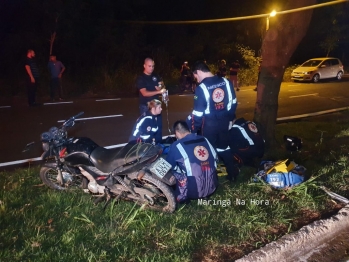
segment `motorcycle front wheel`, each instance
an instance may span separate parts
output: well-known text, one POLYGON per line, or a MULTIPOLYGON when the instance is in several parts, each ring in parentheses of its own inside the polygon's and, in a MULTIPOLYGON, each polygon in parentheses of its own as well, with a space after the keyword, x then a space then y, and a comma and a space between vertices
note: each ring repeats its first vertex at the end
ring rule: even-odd
POLYGON ((86 178, 78 176, 66 170, 63 170, 62 173, 64 184, 62 185, 59 180, 59 176, 58 171, 55 165, 51 166, 42 166, 40 170, 40 177, 44 184, 45 184, 51 188, 57 190, 64 190, 78 188, 87 188, 87 182, 88 182, 86 178))
POLYGON ((162 182, 154 178, 150 175, 146 173, 140 180, 136 179, 132 180, 134 186, 139 187, 146 188, 156 195, 152 197, 146 195, 142 196, 147 200, 146 208, 162 212, 171 213, 175 211, 176 207, 176 203, 173 191, 171 188, 162 182))

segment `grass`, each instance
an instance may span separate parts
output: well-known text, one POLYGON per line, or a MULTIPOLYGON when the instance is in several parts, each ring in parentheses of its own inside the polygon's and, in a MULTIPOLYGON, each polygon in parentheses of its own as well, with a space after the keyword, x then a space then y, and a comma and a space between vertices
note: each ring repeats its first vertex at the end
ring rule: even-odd
POLYGON ((329 198, 318 186, 324 186, 345 197, 349 198, 349 143, 349 125, 345 121, 349 114, 345 112, 331 117, 332 125, 325 119, 315 118, 311 121, 303 121, 277 125, 277 139, 281 141, 284 134, 301 137, 304 141, 302 151, 294 153, 287 152, 281 147, 268 152, 264 158, 270 160, 291 159, 307 168, 308 180, 302 184, 289 190, 276 190, 262 183, 257 183, 252 180, 256 170, 250 167, 243 167, 237 183, 233 184, 226 183, 224 177, 220 177, 220 186, 209 205, 199 205, 197 201, 179 207, 175 214, 163 214, 147 210, 130 202, 112 202, 103 212, 103 204, 94 205, 90 196, 81 191, 57 192, 44 187, 38 176, 39 168, 35 167, 0 173, 0 261, 194 261, 232 261, 255 249, 260 247, 317 219, 328 217, 340 209, 342 205, 329 198))

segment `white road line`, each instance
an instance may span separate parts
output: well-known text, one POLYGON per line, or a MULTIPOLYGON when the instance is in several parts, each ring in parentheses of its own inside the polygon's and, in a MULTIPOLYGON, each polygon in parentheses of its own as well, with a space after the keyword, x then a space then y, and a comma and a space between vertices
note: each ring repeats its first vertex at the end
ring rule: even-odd
POLYGON ((60 104, 64 104, 73 103, 73 101, 68 101, 66 102, 52 102, 42 104, 44 105, 51 105, 60 104))
MULTIPOLYGON (((0 163, 0 167, 7 166, 15 165, 20 164, 32 162, 36 161, 40 161, 41 159, 41 157, 37 157, 35 158, 27 159, 14 161, 2 163, 0 163)), ((107 146, 103 147, 109 149, 121 147, 126 145, 128 143, 121 143, 123 144, 119 144, 107 146)), ((165 139, 169 137, 174 137, 174 135, 170 135, 168 136, 164 136, 161 138, 165 139)))
MULTIPOLYGON (((77 121, 88 120, 95 119, 108 118, 117 117, 124 116, 121 114, 117 115, 103 116, 97 117, 83 118, 79 118, 74 121, 77 121)), ((64 122, 67 120, 58 120, 60 121, 56 121, 60 123, 60 122, 64 122)))
POLYGON ((312 94, 301 95, 295 96, 291 96, 288 98, 296 98, 300 97, 313 96, 318 96, 318 93, 316 93, 312 94))
POLYGON ((292 85, 286 85, 289 86, 300 86, 300 84, 294 84, 292 85))
POLYGON ((277 121, 288 120, 302 118, 313 116, 316 116, 324 114, 332 113, 340 111, 347 110, 349 109, 349 107, 344 107, 340 108, 327 110, 311 113, 306 114, 298 115, 291 116, 278 118, 276 119, 277 121))
POLYGON ((116 98, 112 99, 104 99, 94 100, 97 101, 105 101, 118 100, 122 100, 119 98, 116 98))
POLYGON ((178 95, 181 96, 193 96, 195 94, 181 94, 183 95, 178 95))
POLYGON ((10 108, 12 106, 0 106, 0 108, 10 108))

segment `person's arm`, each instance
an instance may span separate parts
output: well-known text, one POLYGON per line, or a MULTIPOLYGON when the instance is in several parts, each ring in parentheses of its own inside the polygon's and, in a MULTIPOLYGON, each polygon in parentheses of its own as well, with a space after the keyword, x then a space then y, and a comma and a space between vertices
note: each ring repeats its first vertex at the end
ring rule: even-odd
POLYGON ((65 66, 61 63, 60 62, 61 68, 61 70, 58 76, 60 78, 61 78, 63 73, 65 70, 65 66))
POLYGON ((25 68, 30 78, 32 83, 35 83, 35 78, 33 77, 29 64, 28 66, 26 63, 25 68))
POLYGON ((149 91, 145 88, 141 88, 140 91, 141 94, 145 97, 150 97, 156 95, 161 94, 167 90, 163 88, 164 89, 160 89, 155 91, 149 91))

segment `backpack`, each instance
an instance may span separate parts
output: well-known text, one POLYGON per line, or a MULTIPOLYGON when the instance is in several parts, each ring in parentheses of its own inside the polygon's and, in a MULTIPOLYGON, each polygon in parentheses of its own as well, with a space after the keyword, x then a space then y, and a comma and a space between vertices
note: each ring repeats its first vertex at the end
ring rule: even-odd
POLYGON ((261 179, 268 184, 273 187, 278 189, 282 189, 292 187, 304 182, 305 178, 305 174, 306 168, 286 159, 286 160, 274 162, 275 161, 262 161, 260 166, 259 171, 255 176, 261 179))

